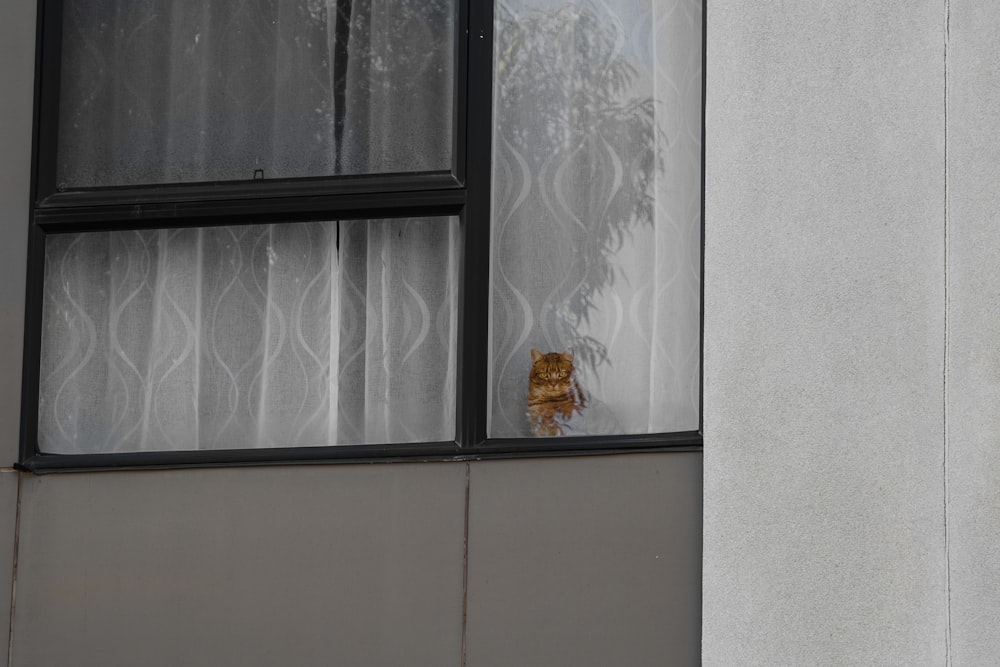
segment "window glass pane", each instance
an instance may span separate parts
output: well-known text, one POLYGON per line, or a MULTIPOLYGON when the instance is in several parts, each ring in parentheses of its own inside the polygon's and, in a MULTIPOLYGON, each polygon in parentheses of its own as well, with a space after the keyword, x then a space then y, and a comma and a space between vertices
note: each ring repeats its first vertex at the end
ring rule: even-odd
POLYGON ((266 0, 211 2, 200 0, 64 0, 57 188, 81 187, 442 170, 451 169, 454 101, 455 0, 266 0))
POLYGON ((699 424, 700 232, 702 0, 610 0, 500 0, 497 5, 491 288, 492 292, 490 433, 492 437, 639 433, 696 430, 699 424))
POLYGON ((46 244, 38 445, 43 453, 73 453, 298 446, 454 440, 455 394, 457 218, 307 223, 49 235, 46 244))

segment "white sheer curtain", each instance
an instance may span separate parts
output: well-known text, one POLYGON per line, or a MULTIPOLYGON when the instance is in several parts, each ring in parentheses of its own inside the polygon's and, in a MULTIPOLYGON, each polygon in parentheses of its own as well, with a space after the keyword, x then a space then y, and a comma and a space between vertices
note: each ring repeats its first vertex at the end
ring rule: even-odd
POLYGON ((51 235, 47 240, 38 445, 45 453, 300 446, 452 440, 454 432, 458 219, 405 219, 51 235))
POLYGON ((530 350, 573 351, 579 380, 590 401, 572 435, 690 431, 699 427, 700 300, 701 0, 500 0, 497 11, 492 268, 492 350, 490 432, 495 438, 529 435, 525 413, 530 350))
POLYGON ((452 167, 455 0, 87 0, 64 0, 57 184, 62 188, 317 176, 321 175, 446 170, 452 167))

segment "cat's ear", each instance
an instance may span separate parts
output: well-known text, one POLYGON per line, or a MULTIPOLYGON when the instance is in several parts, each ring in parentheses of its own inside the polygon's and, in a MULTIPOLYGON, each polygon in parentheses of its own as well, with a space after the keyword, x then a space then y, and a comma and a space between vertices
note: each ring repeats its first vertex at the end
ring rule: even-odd
POLYGON ((530 351, 532 363, 536 363, 542 359, 543 355, 539 350, 535 349, 531 349, 530 351))
POLYGON ((574 358, 574 354, 572 348, 567 348, 563 354, 564 359, 569 363, 573 363, 574 358))

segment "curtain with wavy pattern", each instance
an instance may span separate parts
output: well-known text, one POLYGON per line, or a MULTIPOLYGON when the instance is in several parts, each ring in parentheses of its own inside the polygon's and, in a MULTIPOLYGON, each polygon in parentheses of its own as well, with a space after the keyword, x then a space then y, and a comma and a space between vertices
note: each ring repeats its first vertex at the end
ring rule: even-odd
POLYGON ((71 453, 302 446, 453 440, 455 416, 456 283, 458 252, 458 219, 401 219, 50 235, 47 239, 38 444, 45 453, 71 453))
MULTIPOLYGON (((47 454, 445 441, 454 439, 458 231, 457 218, 325 222, 47 235, 39 403, 39 448, 47 454)), ((455 6, 446 0, 64 0, 57 179, 61 187, 75 188, 451 169, 452 162, 455 6)))
POLYGON ((702 2, 698 0, 500 0, 497 7, 492 243, 492 348, 490 430, 492 437, 519 437, 531 434, 525 412, 532 348, 545 352, 573 351, 577 376, 589 403, 566 435, 674 432, 699 428, 700 359, 700 227, 702 2))

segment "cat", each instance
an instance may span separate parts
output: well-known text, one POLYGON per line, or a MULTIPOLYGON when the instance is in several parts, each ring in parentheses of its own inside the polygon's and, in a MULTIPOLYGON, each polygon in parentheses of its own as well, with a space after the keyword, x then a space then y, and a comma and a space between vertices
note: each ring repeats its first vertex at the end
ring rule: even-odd
POLYGON ((562 436, 573 430, 570 421, 575 415, 581 414, 587 403, 574 374, 573 355, 572 351, 543 353, 536 349, 531 349, 532 366, 529 375, 529 383, 527 399, 527 415, 532 434, 537 437, 550 436, 562 436))

